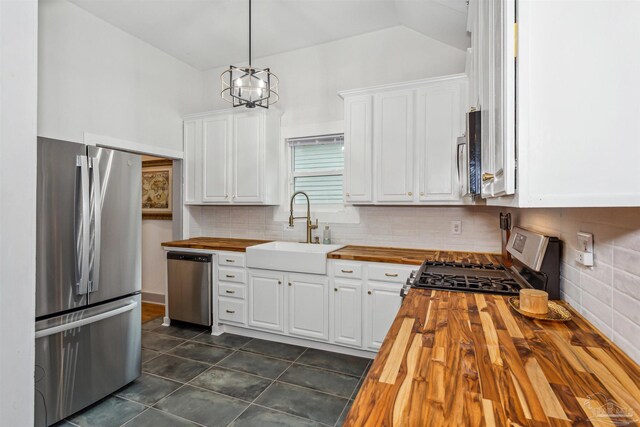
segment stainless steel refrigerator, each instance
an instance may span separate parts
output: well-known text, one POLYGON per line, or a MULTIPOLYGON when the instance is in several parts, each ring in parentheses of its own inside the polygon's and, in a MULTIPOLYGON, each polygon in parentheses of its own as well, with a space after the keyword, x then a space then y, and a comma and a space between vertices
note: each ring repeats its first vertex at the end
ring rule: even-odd
POLYGON ((104 397, 137 378, 141 372, 141 163, 139 155, 63 141, 38 138, 37 234, 35 408, 36 426, 48 426, 104 397))

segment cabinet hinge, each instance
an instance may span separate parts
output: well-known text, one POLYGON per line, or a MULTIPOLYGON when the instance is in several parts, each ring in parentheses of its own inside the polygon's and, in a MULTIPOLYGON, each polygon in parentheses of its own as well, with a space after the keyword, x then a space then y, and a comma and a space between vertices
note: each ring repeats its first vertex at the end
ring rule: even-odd
POLYGON ((516 22, 514 22, 514 46, 514 58, 517 58, 518 54, 518 23, 516 22))

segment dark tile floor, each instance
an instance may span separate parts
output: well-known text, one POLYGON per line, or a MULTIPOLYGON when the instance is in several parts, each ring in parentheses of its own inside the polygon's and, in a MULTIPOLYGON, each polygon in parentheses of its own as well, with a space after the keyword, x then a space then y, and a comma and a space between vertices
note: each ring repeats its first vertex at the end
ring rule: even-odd
POLYGON ((110 427, 253 426, 340 426, 346 416, 370 364, 370 360, 341 354, 227 334, 213 336, 202 328, 186 325, 161 326, 161 318, 143 324, 142 352, 143 373, 140 378, 101 401, 62 422, 59 426, 110 427))

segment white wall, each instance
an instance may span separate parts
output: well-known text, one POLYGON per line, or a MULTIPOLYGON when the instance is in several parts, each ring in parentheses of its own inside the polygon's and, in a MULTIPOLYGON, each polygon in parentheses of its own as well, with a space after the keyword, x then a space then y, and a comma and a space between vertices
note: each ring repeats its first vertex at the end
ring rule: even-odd
POLYGON ((514 211, 514 223, 560 237, 564 243, 564 252, 561 267, 561 286, 562 298, 567 301, 636 361, 640 362, 640 208, 585 208, 581 209, 520 209, 514 211), (575 261, 578 231, 594 233, 595 255, 593 268, 584 267, 575 261))
MULTIPOLYGON (((330 224, 333 243, 416 248, 489 252, 500 252, 499 209, 486 207, 394 207, 376 206, 359 208, 360 220, 358 224, 330 224), (450 221, 462 221, 462 232, 459 236, 450 232, 450 221)), ((282 222, 273 220, 274 207, 212 206, 191 206, 189 209, 193 216, 189 225, 190 237, 205 236, 268 239, 273 240, 304 241, 306 234, 304 221, 297 222, 294 231, 285 231, 286 220, 282 222)), ((320 232, 326 224, 320 223, 320 232)))
POLYGON ((34 384, 35 259, 36 165, 37 57, 37 0, 5 0, 0 3, 0 221, 0 424, 8 426, 33 426, 34 384))
MULTIPOLYGON (((465 52, 425 36, 406 27, 398 26, 324 44, 254 60, 256 67, 270 67, 280 80, 280 102, 274 105, 285 112, 282 121, 283 127, 312 123, 321 123, 343 120, 343 103, 337 94, 338 91, 464 72, 465 52)), ((206 71, 205 100, 208 110, 228 108, 229 104, 220 98, 220 75, 224 68, 206 71)))
POLYGON ((165 291, 166 255, 160 243, 172 240, 172 222, 167 220, 151 220, 147 219, 142 221, 142 288, 143 294, 148 293, 164 295, 165 291))
POLYGON ((203 73, 111 25, 65 0, 40 0, 39 5, 39 64, 38 135, 83 143, 83 132, 107 136, 163 148, 182 151, 182 115, 201 110, 203 73))

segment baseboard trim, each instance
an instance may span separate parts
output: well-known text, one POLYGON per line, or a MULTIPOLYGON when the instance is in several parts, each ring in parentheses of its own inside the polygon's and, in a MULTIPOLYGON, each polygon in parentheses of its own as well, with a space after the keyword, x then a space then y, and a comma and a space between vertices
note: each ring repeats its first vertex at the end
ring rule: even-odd
POLYGON ((347 347, 330 343, 326 343, 289 336, 270 333, 227 324, 221 324, 217 330, 212 330, 212 335, 219 335, 224 332, 248 337, 261 339, 306 347, 350 355, 372 359, 376 358, 377 352, 347 347))
POLYGON ((165 295, 163 294, 154 293, 150 292, 144 292, 143 290, 142 295, 142 302, 165 305, 165 295))

